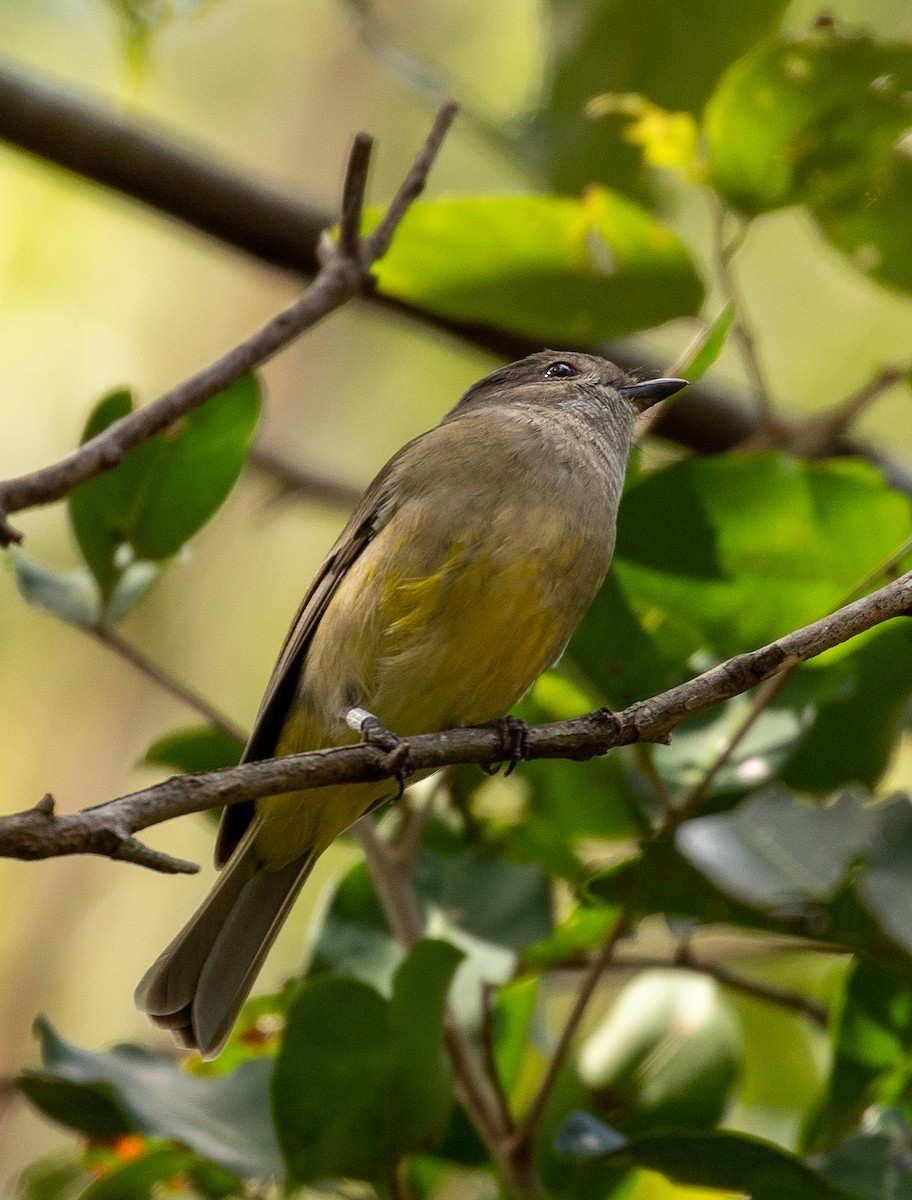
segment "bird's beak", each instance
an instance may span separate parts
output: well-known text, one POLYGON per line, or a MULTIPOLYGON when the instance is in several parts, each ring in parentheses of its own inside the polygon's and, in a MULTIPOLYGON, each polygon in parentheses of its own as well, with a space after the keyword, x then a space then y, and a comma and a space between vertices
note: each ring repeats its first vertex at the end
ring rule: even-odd
POLYGON ((620 387, 618 391, 623 397, 633 403, 639 411, 644 412, 658 402, 676 393, 687 385, 688 381, 680 378, 658 378, 620 387))

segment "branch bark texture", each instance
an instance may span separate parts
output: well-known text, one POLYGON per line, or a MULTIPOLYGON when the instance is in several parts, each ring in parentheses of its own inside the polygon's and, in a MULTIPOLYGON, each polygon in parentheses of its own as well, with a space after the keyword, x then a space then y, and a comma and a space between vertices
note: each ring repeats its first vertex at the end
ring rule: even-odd
MULTIPOLYGON (((255 762, 216 772, 181 776, 74 814, 55 816, 47 798, 37 808, 0 819, 0 857, 35 859, 82 853, 131 858, 137 853, 134 835, 143 829, 186 814, 285 792, 348 782, 371 781, 395 777, 401 758, 366 743, 255 762)), ((691 680, 616 713, 603 709, 566 721, 537 726, 529 729, 527 757, 584 760, 634 742, 666 742, 679 722, 699 714, 889 619, 909 614, 912 609, 912 571, 889 584, 823 618, 758 649, 734 657, 691 680)), ((416 772, 458 764, 492 764, 508 754, 500 729, 479 727, 420 735, 407 739, 412 767, 416 772)), ((160 869, 187 869, 186 863, 177 868, 144 860, 143 865, 160 865, 160 869)))
POLYGON ((338 246, 322 255, 322 264, 312 283, 298 299, 231 350, 148 405, 111 424, 105 430, 56 463, 0 484, 0 545, 20 540, 21 535, 5 521, 11 513, 60 500, 78 485, 119 463, 125 453, 170 426, 265 362, 333 310, 371 286, 370 268, 388 247, 398 223, 425 184, 426 177, 457 111, 454 103, 442 105, 426 141, 377 230, 369 238, 360 238, 360 221, 372 145, 370 137, 359 133, 354 141, 343 194, 338 246))

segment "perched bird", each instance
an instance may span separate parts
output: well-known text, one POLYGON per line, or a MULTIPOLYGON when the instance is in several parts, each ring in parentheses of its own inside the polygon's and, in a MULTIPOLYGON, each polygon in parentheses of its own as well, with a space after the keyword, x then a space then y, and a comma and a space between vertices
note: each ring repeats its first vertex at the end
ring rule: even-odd
MULTIPOLYGON (((397 737, 501 720, 547 667, 558 659, 605 576, 614 548, 617 510, 637 414, 686 385, 680 378, 638 382, 601 357, 545 351, 498 369, 472 386, 439 424, 400 449, 372 482, 320 569, 299 609, 263 698, 243 761, 354 743, 362 736, 393 747, 397 737)), ((304 790, 228 807, 223 814, 215 860, 224 870, 205 902, 147 972, 136 991, 136 1005, 186 1045, 212 1057, 223 1047, 270 946, 316 860, 339 834, 392 793, 389 780, 304 790)))

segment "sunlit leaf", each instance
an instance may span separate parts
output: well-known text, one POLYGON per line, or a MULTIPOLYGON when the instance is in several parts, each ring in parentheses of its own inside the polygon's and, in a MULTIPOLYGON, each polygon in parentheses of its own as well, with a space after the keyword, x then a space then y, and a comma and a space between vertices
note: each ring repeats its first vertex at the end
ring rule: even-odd
POLYGON ((419 304, 429 311, 461 321, 482 322, 553 344, 578 344, 627 334, 698 310, 703 289, 686 249, 674 234, 631 201, 600 188, 579 199, 542 195, 463 198, 418 203, 409 210, 388 254, 374 267, 380 293, 419 304))
POLYGON ((646 191, 638 149, 622 139, 623 119, 593 121, 585 116, 587 101, 603 92, 636 93, 669 111, 698 114, 724 69, 774 27, 785 7, 783 0, 764 0, 734 7, 723 0, 685 0, 673 5, 661 0, 612 0, 594 5, 579 0, 552 0, 549 45, 553 61, 546 86, 545 107, 539 119, 537 148, 556 186, 563 190, 577 190, 595 181, 641 196, 646 191))

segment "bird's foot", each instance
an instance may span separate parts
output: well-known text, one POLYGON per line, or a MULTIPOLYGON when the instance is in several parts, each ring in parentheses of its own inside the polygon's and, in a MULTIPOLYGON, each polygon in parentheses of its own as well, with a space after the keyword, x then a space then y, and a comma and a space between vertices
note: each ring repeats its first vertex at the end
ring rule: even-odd
POLYGON ((386 727, 376 715, 363 708, 353 707, 345 712, 345 721, 349 727, 360 734, 363 743, 375 746, 386 752, 391 775, 396 778, 399 789, 396 800, 402 796, 409 778, 414 773, 409 744, 386 727))
POLYGON ((493 764, 482 764, 482 770, 489 775, 496 775, 504 764, 506 764, 505 777, 513 772, 518 762, 525 760, 528 756, 529 727, 525 722, 514 716, 508 715, 488 722, 487 727, 496 729, 501 735, 504 758, 493 764))

